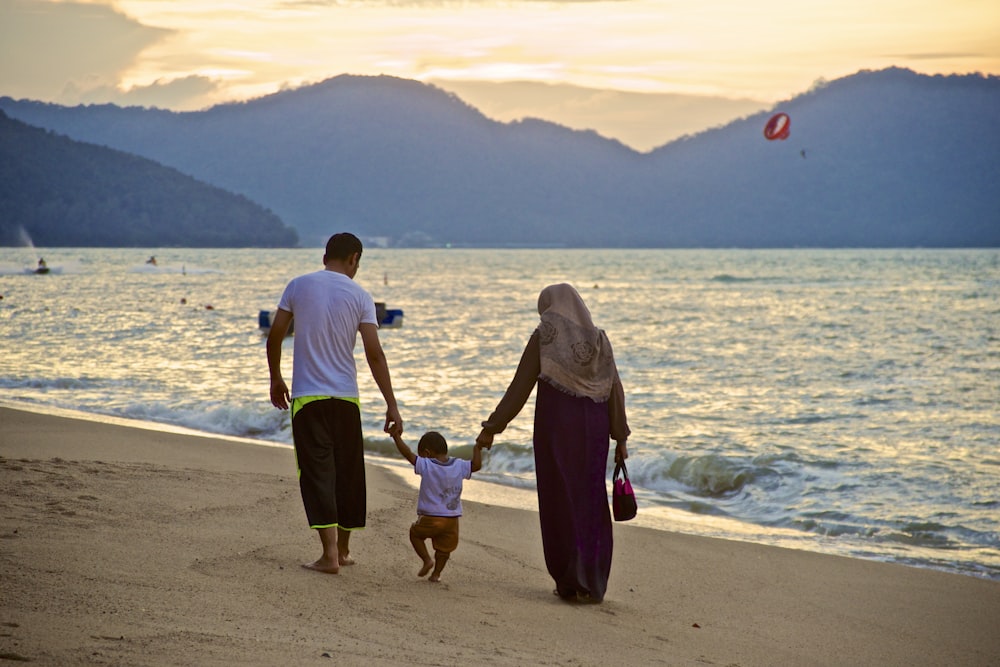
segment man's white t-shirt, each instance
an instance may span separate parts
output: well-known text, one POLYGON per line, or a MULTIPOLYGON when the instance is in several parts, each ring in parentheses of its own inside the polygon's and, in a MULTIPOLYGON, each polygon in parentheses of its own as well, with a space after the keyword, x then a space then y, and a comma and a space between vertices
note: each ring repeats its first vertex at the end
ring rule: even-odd
POLYGON ((359 326, 363 323, 377 324, 374 302, 370 294, 347 276, 336 271, 322 270, 294 278, 288 283, 277 307, 292 313, 294 325, 293 370, 291 397, 314 396, 358 397, 357 373, 354 352, 359 326))
POLYGON ((417 515, 444 517, 457 517, 462 515, 461 494, 464 480, 472 477, 471 461, 457 458, 450 458, 446 464, 435 459, 418 456, 415 463, 415 473, 422 477, 418 496, 417 515))

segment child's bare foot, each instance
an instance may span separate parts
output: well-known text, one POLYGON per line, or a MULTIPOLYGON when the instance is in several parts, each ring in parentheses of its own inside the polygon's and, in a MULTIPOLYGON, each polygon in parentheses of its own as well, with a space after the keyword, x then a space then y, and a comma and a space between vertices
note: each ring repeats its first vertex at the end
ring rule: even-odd
POLYGON ((429 577, 428 581, 433 583, 437 583, 440 582, 440 574, 438 573, 434 573, 429 577))
POLYGON ((301 565, 303 568, 324 573, 333 574, 339 574, 339 563, 334 563, 324 558, 321 558, 311 563, 301 565))
MULTIPOLYGON (((434 565, 434 561, 428 560, 424 562, 423 566, 418 573, 417 577, 424 577, 433 569, 434 565)), ((431 579, 432 581, 435 579, 431 579)))

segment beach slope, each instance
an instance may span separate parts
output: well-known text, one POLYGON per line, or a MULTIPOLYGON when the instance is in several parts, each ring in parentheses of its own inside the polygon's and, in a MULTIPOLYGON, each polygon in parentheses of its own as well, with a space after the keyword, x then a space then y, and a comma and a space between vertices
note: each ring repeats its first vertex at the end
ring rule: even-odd
POLYGON ((555 597, 543 561, 535 512, 467 501, 460 544, 438 585, 415 577, 419 563, 406 538, 414 517, 415 493, 392 469, 369 465, 369 527, 351 538, 355 564, 334 577, 298 567, 318 556, 318 540, 305 524, 290 449, 0 408, 0 659, 46 665, 475 665, 1000 665, 1000 582, 935 571, 672 533, 616 523, 614 564, 606 601, 600 605, 567 604, 555 597))

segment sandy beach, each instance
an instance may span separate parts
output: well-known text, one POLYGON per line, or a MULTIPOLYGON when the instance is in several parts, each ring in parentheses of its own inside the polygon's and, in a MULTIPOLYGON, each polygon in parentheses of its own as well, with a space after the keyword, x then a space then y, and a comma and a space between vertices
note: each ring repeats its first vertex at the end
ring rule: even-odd
POLYGON ((71 418, 0 406, 0 659, 46 665, 650 665, 1000 665, 1000 582, 909 567, 659 531, 628 524, 615 524, 615 555, 607 598, 602 605, 567 604, 555 597, 543 561, 535 512, 466 500, 459 547, 437 585, 415 577, 419 563, 405 536, 414 516, 415 492, 392 468, 368 466, 368 528, 351 539, 356 564, 330 576, 300 568, 319 555, 318 539, 304 522, 290 449, 71 418))

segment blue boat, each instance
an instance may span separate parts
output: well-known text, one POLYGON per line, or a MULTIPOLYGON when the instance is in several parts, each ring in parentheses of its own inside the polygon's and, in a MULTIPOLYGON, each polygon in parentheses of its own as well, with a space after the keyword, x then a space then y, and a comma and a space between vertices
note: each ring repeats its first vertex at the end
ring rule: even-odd
MULTIPOLYGON (((390 328, 398 328, 402 327, 404 313, 402 309, 387 309, 384 302, 376 302, 376 315, 381 329, 390 328)), ((272 312, 268 310, 260 310, 258 316, 258 325, 261 331, 266 334, 271 329, 271 318, 272 312)), ((294 319, 289 328, 289 335, 294 334, 294 319)))

